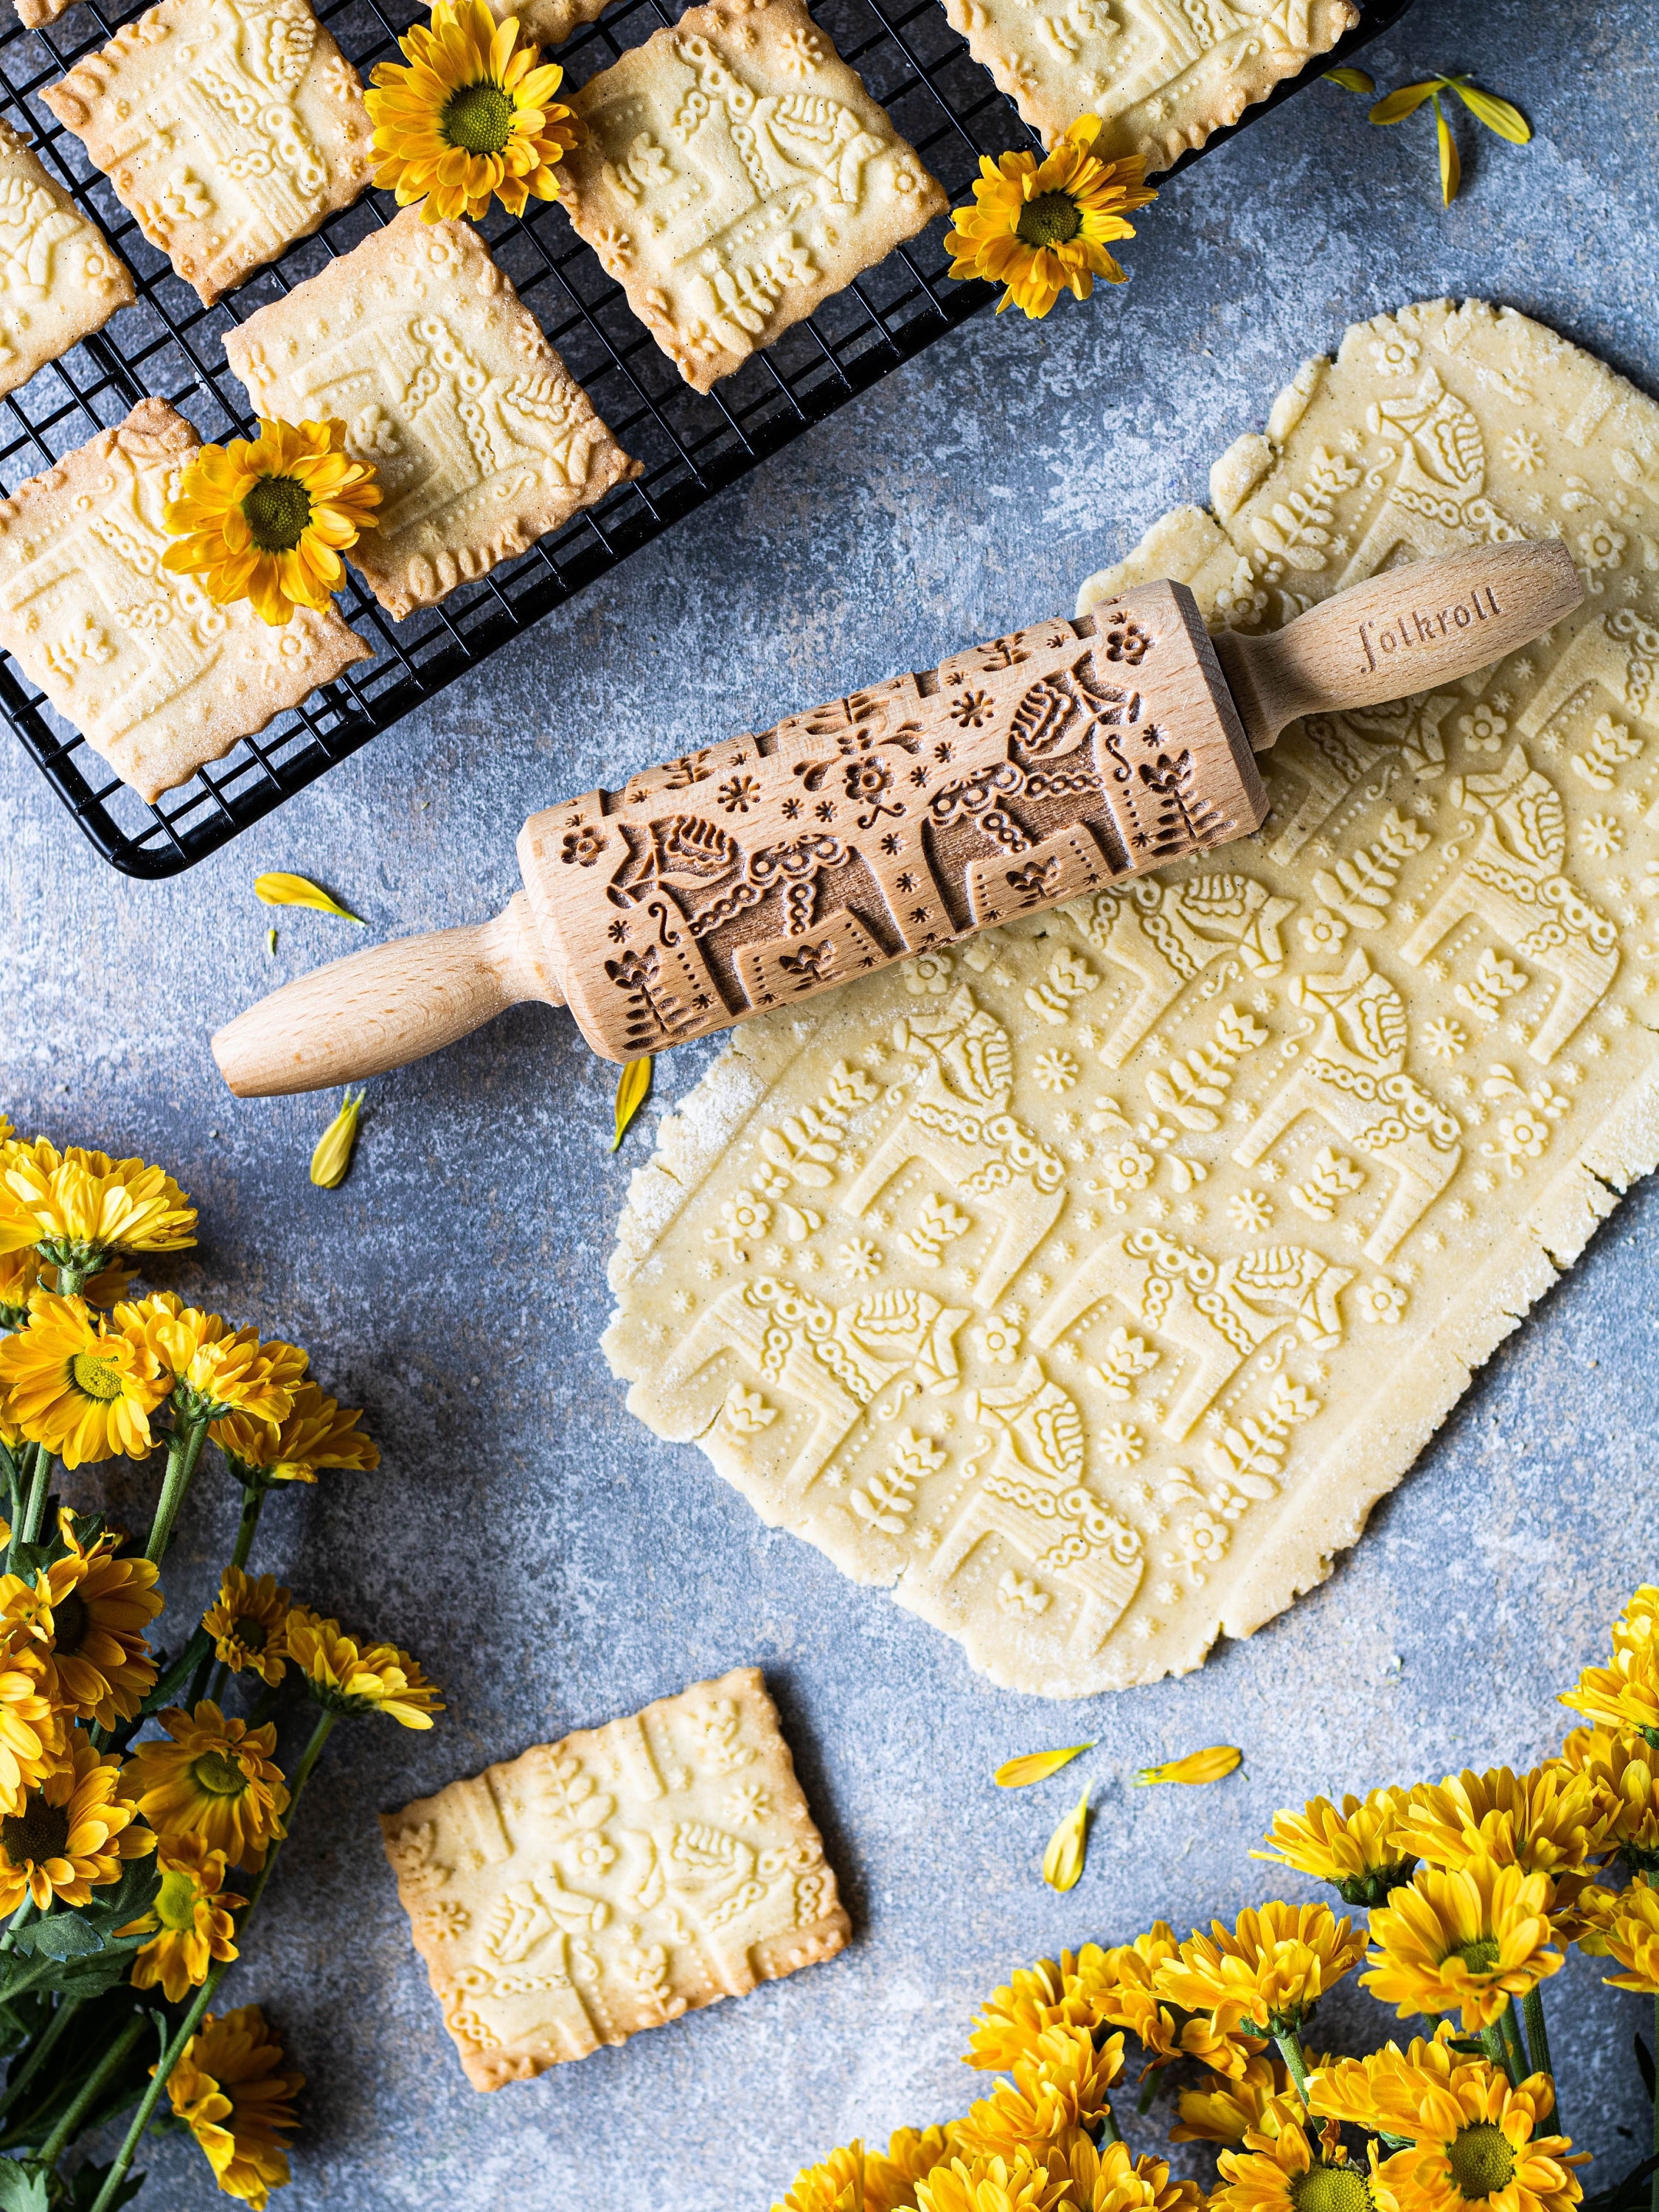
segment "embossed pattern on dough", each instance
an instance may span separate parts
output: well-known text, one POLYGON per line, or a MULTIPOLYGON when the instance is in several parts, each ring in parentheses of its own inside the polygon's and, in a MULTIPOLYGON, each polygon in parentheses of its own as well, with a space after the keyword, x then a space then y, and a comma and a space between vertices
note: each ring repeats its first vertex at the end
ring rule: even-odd
POLYGON ((1080 594, 1079 613, 1158 574, 1181 576, 1219 622, 1276 627, 1328 592, 1395 562, 1516 535, 1560 534, 1585 575, 1585 605, 1526 651, 1441 693, 1294 726, 1261 760, 1272 810, 1255 837, 866 981, 801 1014, 751 1023, 659 1131, 656 1158, 635 1178, 611 1268, 619 1304, 604 1346, 635 1411, 663 1437, 695 1440, 758 1510, 961 1640, 975 1666, 1012 1688, 1078 1696, 1197 1666, 1219 1633, 1248 1634, 1325 1575, 1488 1358, 1659 1152, 1659 408, 1596 361, 1518 313, 1437 301, 1350 330, 1335 364, 1311 362, 1213 472, 1217 517, 1180 509, 1080 594))
POLYGON ((0 502, 0 642, 124 781, 150 803, 371 652, 334 611, 297 610, 286 629, 267 627, 246 603, 217 608, 193 579, 167 572, 160 563, 170 541, 162 520, 182 468, 201 442, 193 427, 161 398, 146 398, 126 417, 0 502))
POLYGON ((592 137, 562 163, 562 198, 575 228, 625 289, 629 304, 694 388, 705 392, 945 209, 945 195, 799 0, 716 0, 688 11, 587 83, 572 102, 592 137))
POLYGON ((208 307, 337 210, 351 205, 369 180, 371 127, 356 74, 303 0, 161 0, 40 96, 80 138, 149 238, 208 307))
POLYGON ((441 599, 461 581, 483 575, 641 470, 616 443, 474 228, 463 222, 426 224, 414 208, 224 337, 227 356, 258 412, 295 421, 311 416, 344 422, 347 452, 377 466, 384 495, 379 528, 365 534, 348 556, 395 617, 441 599))
POLYGON ((1187 149, 1202 146, 1214 130, 1237 122, 1245 108, 1334 45, 1360 18, 1349 0, 943 0, 947 19, 1047 145, 1052 145, 1081 113, 1094 112, 1103 119, 1102 152, 1109 158, 1144 154, 1150 174, 1168 167, 1187 149))
POLYGON ((102 325, 135 297, 131 275, 107 240, 46 172, 26 139, 0 122, 0 395, 11 391, 102 325))
POLYGON ((851 1931, 760 1671, 744 1668, 653 1703, 637 1715, 574 1734, 381 1817, 386 1846, 414 1938, 470 2081, 481 2091, 526 2078, 836 1954, 851 1931))

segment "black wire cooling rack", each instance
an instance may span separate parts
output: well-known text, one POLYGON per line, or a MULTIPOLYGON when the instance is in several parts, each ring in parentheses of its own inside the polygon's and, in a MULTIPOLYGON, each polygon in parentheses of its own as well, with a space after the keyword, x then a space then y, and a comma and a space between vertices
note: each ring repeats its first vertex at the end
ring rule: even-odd
MULTIPOLYGON (((0 659, 0 703, 12 728, 94 847, 117 869, 147 878, 173 875, 204 858, 647 541, 996 297, 992 287, 950 281, 942 217, 704 397, 690 391, 556 205, 532 202, 522 221, 494 213, 483 227, 494 253, 624 450, 642 462, 644 473, 483 580, 460 586, 441 605, 394 623, 354 577, 338 604, 374 654, 151 806, 121 783, 9 655, 0 659)), ((167 398, 210 441, 258 433, 222 353, 222 333, 353 246, 396 211, 389 196, 372 191, 210 311, 173 272, 38 94, 142 9, 89 0, 39 32, 14 26, 0 34, 0 116, 27 137, 115 245, 132 271, 139 297, 95 334, 0 402, 0 476, 7 492, 117 421, 147 394, 167 398)), ((1038 144, 947 22, 938 0, 815 0, 814 15, 954 200, 964 195, 981 154, 1038 144)), ((580 84, 682 13, 680 0, 620 0, 556 52, 570 83, 580 84)), ((316 12, 362 74, 397 54, 396 34, 425 11, 404 0, 313 0, 316 12)), ((1243 129, 1402 16, 1411 0, 1362 0, 1362 21, 1341 43, 1244 115, 1243 129)), ((1158 183, 1202 156, 1189 152, 1158 183)))

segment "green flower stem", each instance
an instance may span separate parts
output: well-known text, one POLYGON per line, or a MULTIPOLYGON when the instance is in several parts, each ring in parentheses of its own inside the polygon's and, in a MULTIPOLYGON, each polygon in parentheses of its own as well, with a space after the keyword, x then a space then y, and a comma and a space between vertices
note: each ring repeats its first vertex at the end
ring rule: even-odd
POLYGON ((1115 2121, 1109 2102, 1103 2109, 1100 2116, 1101 2126, 1099 2148, 1121 2143, 1123 2139, 1115 2121))
POLYGON ((1137 2117, 1143 2117, 1148 2112, 1157 2095, 1160 2084, 1162 2069, 1156 2067, 1149 2068, 1136 2105, 1137 2117))
POLYGON ((1551 2132, 1560 2132, 1559 2086, 1556 2082, 1547 2027, 1540 1984, 1534 1984, 1523 1999, 1522 2010, 1527 2044, 1534 2068, 1549 2075, 1556 2090, 1556 2126, 1551 2132))
POLYGON ((246 1569, 266 1495, 264 1486, 244 1486, 242 1510, 237 1536, 230 1564, 239 1569, 246 1569))
POLYGON ((1503 2030, 1511 2069, 1511 2081, 1517 2084, 1528 2078, 1533 2069, 1522 2036, 1521 2018, 1512 1997, 1498 2023, 1503 2030))
POLYGON ((118 2071, 149 2025, 144 2015, 140 2013, 112 2044, 41 2146, 39 2162, 50 2167, 76 2134, 82 2120, 108 2081, 118 2071))
POLYGON ((1501 2020, 1480 2029, 1480 2039, 1488 2061, 1504 2075, 1512 2086, 1518 2086, 1520 2078, 1515 2069, 1509 2042, 1501 2020))
POLYGON ((0 2093, 0 2114, 9 2109, 23 2093, 70 2023, 83 2000, 78 1997, 64 1997, 15 2078, 0 2093))
POLYGON ((57 1295, 67 1297, 79 1297, 85 1283, 100 1272, 108 1262, 109 1254, 100 1252, 91 1255, 87 1264, 82 1265, 62 1261, 56 1265, 57 1295))
POLYGON ((1275 2032, 1273 2039, 1284 2059, 1305 2108, 1309 2106, 1309 2074, 1298 2033, 1294 2029, 1288 2029, 1282 2032, 1275 2032))
POLYGON ((21 1523, 21 1541, 32 1544, 39 1540, 49 1491, 53 1456, 44 1444, 34 1446, 34 1462, 21 1523))
POLYGON ((145 1553, 146 1558, 159 1566, 171 1541, 174 1523, 199 1461, 209 1424, 205 1416, 194 1420, 179 1422, 170 1442, 167 1469, 145 1553))

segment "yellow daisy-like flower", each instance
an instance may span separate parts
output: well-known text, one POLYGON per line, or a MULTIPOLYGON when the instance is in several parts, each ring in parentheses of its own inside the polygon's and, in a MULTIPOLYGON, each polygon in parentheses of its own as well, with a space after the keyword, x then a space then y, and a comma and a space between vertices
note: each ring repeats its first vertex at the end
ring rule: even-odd
POLYGON ((286 2186, 290 2179, 288 2160, 279 2137, 299 2125, 291 2102, 305 2084, 302 2075, 283 2071, 285 2055, 257 2006, 246 2006, 218 2018, 210 2013, 185 2047, 167 2084, 174 2114, 186 2124, 207 2158, 221 2191, 264 2212, 271 2190, 286 2186))
POLYGON ((1249 1856, 1289 1866, 1333 1885, 1346 1905, 1368 1907, 1382 1903, 1391 1890, 1409 1880, 1416 1863, 1413 1851, 1398 1842, 1394 1831, 1409 1807, 1408 1793, 1397 1786, 1371 1790, 1364 1798, 1345 1794, 1340 1808, 1322 1796, 1307 1802, 1301 1814, 1285 1810, 1277 1813, 1264 1840, 1273 1850, 1250 1851, 1249 1856))
POLYGON ((1350 2163, 1342 2147, 1316 2151, 1296 2103, 1272 2101, 1264 2110, 1261 2124, 1249 2130, 1240 2149, 1223 2148, 1218 2158, 1218 2183, 1208 2198, 1210 2212, 1402 2212, 1397 2199, 1379 2177, 1375 2143, 1370 2147, 1370 2171, 1350 2163))
POLYGON ((1613 1958, 1624 1971, 1607 1978, 1608 1985, 1641 1994, 1659 1996, 1659 1887, 1644 1874, 1616 1895, 1598 1891, 1593 1926, 1580 1937, 1581 1947, 1590 1954, 1613 1958))
POLYGON ((1549 2076, 1536 2073, 1516 2088, 1485 2059, 1471 2059, 1449 2049, 1443 2029, 1431 2043, 1415 2039, 1404 2053, 1394 2044, 1364 2059, 1346 2059, 1316 2071, 1310 2081, 1312 2112, 1336 2122, 1347 2121, 1407 2143, 1381 2164, 1380 2177, 1397 2195, 1404 2212, 1465 2212, 1470 2205, 1489 2207, 1491 2212, 1567 2212, 1583 2194, 1572 2170, 1583 2154, 1571 2155, 1570 2139, 1540 2131, 1554 2106, 1549 2076))
POLYGON ((0 1341, 0 1390, 5 1391, 9 1415, 30 1441, 46 1445, 70 1468, 118 1455, 143 1457, 154 1448, 149 1418, 167 1396, 171 1382, 146 1350, 123 1334, 104 1331, 83 1299, 38 1290, 30 1299, 31 1326, 0 1341))
POLYGON ((1031 1968, 1013 1970, 1010 1984, 996 1990, 975 2017, 963 2063, 981 2070, 1004 2071, 1032 2051, 1042 2034, 1053 2027, 1100 2024, 1095 1998, 1109 1984, 1106 1974, 1107 1953, 1092 1943, 1078 1954, 1064 1951, 1060 1960, 1041 1960, 1031 1968))
POLYGON ((1093 2124, 1109 2109, 1109 2090, 1123 2067, 1123 2037, 1116 2033, 1097 2048, 1091 2031, 1080 2026, 1048 2029, 1012 2067, 1012 2081, 998 2081, 991 2097, 975 2102, 966 2117, 955 2124, 955 2139, 965 2153, 1012 2157, 1019 2149, 1060 2138, 1072 2128, 1093 2124))
POLYGON ((84 1550, 75 1534, 72 1518, 61 1513, 59 1528, 70 1547, 66 1556, 37 1572, 33 1583, 10 1574, 0 1577, 0 1632, 40 1660, 46 1692, 55 1706, 106 1729, 134 1717, 157 1678, 144 1632, 164 1607, 155 1586, 159 1569, 146 1559, 115 1557, 119 1539, 107 1531, 84 1550))
MULTIPOLYGON (((1287 2067, 1276 2053, 1269 2051, 1251 2057, 1236 2078, 1212 2073, 1200 2087, 1181 2090, 1178 2101, 1179 2120, 1170 2131, 1172 2142, 1204 2141, 1241 2148, 1248 2133, 1261 2126, 1269 2106, 1295 2094, 1287 2067)), ((1310 2068, 1322 2063, 1309 2057, 1310 2068)))
POLYGON ((1064 2206, 1082 2212, 1201 2212, 1206 2200, 1196 2181, 1170 2180, 1168 2162, 1151 2154, 1135 2157, 1121 2141, 1099 2148, 1080 2130, 1049 2155, 1050 2172, 1065 2177, 1064 2206))
POLYGON ((1613 1649, 1608 1666, 1586 1668, 1574 1690, 1562 1695, 1559 1701, 1607 1729, 1638 1731, 1654 1747, 1659 1747, 1659 1586, 1645 1585, 1637 1590, 1613 1629, 1613 1649))
POLYGON ((223 1850, 229 1863, 258 1872, 271 1844, 286 1833, 282 1818, 290 1795, 273 1758, 277 1732, 274 1723, 256 1729, 223 1713, 211 1700, 202 1700, 191 1713, 175 1707, 158 1715, 172 1742, 142 1741, 135 1747, 125 1778, 144 1818, 160 1835, 198 1832, 210 1847, 223 1850))
POLYGON ((1203 2012, 1190 2013, 1161 1997, 1156 1985, 1159 1967, 1179 1954, 1180 1947, 1169 1923, 1160 1922, 1129 1943, 1110 1949, 1092 1977, 1091 2025, 1109 2024, 1124 2028, 1138 2037, 1153 2064, 1182 2057, 1195 2059, 1229 2077, 1241 2073, 1252 2054, 1262 2049, 1262 2039, 1238 2033, 1203 2012))
POLYGON ((1571 1732, 1564 1745, 1559 1764, 1571 1773, 1588 1776, 1596 1793, 1596 1811, 1605 1849, 1620 1854, 1635 1872, 1659 1873, 1659 1761, 1644 1739, 1632 1733, 1579 1729, 1571 1732))
MULTIPOLYGON (((29 1297, 41 1285, 42 1272, 52 1273, 32 1243, 0 1254, 0 1328, 14 1331, 27 1327, 29 1297)), ((23 1225, 31 1229, 34 1226, 32 1217, 23 1225)))
POLYGON ((1437 1785, 1419 1785, 1396 1830, 1398 1843, 1431 1865, 1454 1869, 1481 1857, 1554 1876, 1579 1872, 1606 1848, 1594 1784, 1588 1777, 1573 1775, 1553 1762, 1518 1777, 1508 1768, 1448 1776, 1437 1785))
POLYGON ((355 1427, 362 1417, 361 1409, 343 1409, 315 1383, 307 1380, 295 1388, 291 1410, 280 1424, 273 1425, 237 1413, 213 1423, 209 1434, 224 1452, 237 1479, 256 1486, 291 1480, 314 1482, 319 1467, 371 1472, 380 1463, 378 1447, 355 1427))
POLYGON ((870 2151, 866 2155, 862 2212, 915 2212, 920 2184, 954 2153, 953 2130, 937 2125, 921 2130, 903 2127, 892 2134, 885 2153, 870 2151))
POLYGON ((289 1613, 287 1629, 288 1654, 305 1677, 311 1696, 326 1710, 343 1714, 378 1710, 412 1729, 430 1728, 433 1712, 445 1710, 439 1692, 411 1656, 388 1644, 365 1644, 343 1633, 338 1621, 319 1616, 307 1607, 295 1605, 289 1613))
POLYGON ((175 540, 161 558, 166 570, 195 576, 216 605, 247 600, 267 625, 285 627, 296 607, 322 610, 345 580, 340 555, 380 520, 372 511, 382 499, 374 467, 344 453, 343 424, 307 420, 296 426, 261 418, 259 439, 201 446, 182 473, 178 497, 167 505, 165 524, 175 540))
POLYGON ((1154 1976, 1154 1991, 1190 2011, 1212 2012, 1218 2029, 1229 2030, 1247 2022, 1269 2033, 1295 2033, 1322 1996, 1346 1975, 1364 1954, 1365 1939, 1346 1918, 1338 1923, 1326 1905, 1293 1906, 1277 1901, 1241 1912, 1233 1930, 1215 1921, 1208 1936, 1196 1929, 1174 1958, 1161 1963, 1154 1976))
POLYGON ((279 1424, 292 1409, 294 1392, 304 1376, 309 1357, 302 1349, 278 1340, 264 1344, 251 1327, 234 1330, 221 1316, 187 1306, 173 1292, 157 1292, 140 1300, 118 1304, 112 1316, 116 1328, 141 1345, 170 1378, 175 1397, 190 1418, 216 1419, 238 1413, 264 1423, 279 1424))
POLYGON ((1092 153, 1102 130, 1098 117, 1085 114, 1073 125, 1042 163, 1030 152, 981 156, 980 178, 973 186, 975 205, 953 210, 954 228, 944 242, 955 257, 950 273, 954 278, 981 277, 1006 286, 998 313, 1013 303, 1032 319, 1046 315, 1064 289, 1080 301, 1089 298, 1096 275, 1115 283, 1125 281, 1125 273, 1107 248, 1107 242, 1136 235, 1123 216, 1158 198, 1144 182, 1144 156, 1103 161, 1092 153))
POLYGON ((272 1686, 283 1680, 286 1671, 286 1631, 291 1594, 268 1573, 255 1581, 234 1565, 225 1568, 217 1597, 203 1618, 203 1629, 214 1638, 216 1658, 235 1674, 251 1670, 272 1686))
POLYGON ((861 2142, 832 2150, 828 2158, 799 2172, 783 2199, 773 2207, 773 2212, 865 2212, 866 2178, 866 2154, 861 2142))
POLYGON ((238 1956, 232 1912, 247 1902, 245 1897, 225 1890, 226 1856, 196 1834, 161 1838, 156 1853, 162 1881, 152 1908, 117 1932, 123 1936, 154 1931, 154 1938, 136 1954, 131 1973, 132 1985, 142 1990, 161 1984, 167 2001, 176 2003, 205 1980, 214 1961, 232 1961, 238 1956))
POLYGON ((380 64, 365 100, 374 124, 373 150, 381 162, 373 179, 377 186, 394 191, 400 206, 422 202, 424 220, 483 218, 493 196, 510 215, 522 215, 529 196, 552 201, 559 191, 555 167, 584 134, 572 110, 555 99, 564 74, 558 64, 540 63, 538 47, 526 41, 515 16, 497 24, 485 0, 434 0, 429 27, 416 24, 398 41, 408 64, 380 64))
POLYGON ((44 1662, 27 1644, 0 1660, 0 1814, 19 1814, 27 1796, 52 1769, 64 1748, 63 1722, 46 1692, 44 1662))
POLYGON ((136 1826, 139 1812, 126 1789, 117 1757, 100 1755, 83 1731, 76 1731, 61 1758, 17 1809, 0 1818, 0 1917, 9 1917, 27 1899, 43 1913, 56 1901, 69 1906, 86 1905, 94 1887, 118 1881, 123 1862, 154 1850, 156 1839, 149 1829, 136 1826))
POLYGON ((197 1212, 169 1175, 136 1158, 115 1160, 104 1153, 71 1146, 61 1154, 44 1138, 30 1145, 8 1146, 0 1173, 7 1200, 0 1237, 6 1249, 33 1243, 49 1264, 88 1273, 103 1267, 113 1252, 176 1251, 193 1245, 197 1212))
POLYGON ((1024 2147, 1010 2157, 1000 2154, 967 2153, 936 2166, 917 2187, 916 2198, 919 2212, 1050 2212, 1062 2201, 1066 2183, 1024 2147))
POLYGON ((1460 2011, 1466 2033, 1490 2025, 1501 2015, 1511 1997, 1521 1997, 1563 1965, 1562 1954, 1550 1948, 1549 1877, 1479 1858, 1450 1871, 1426 1866, 1370 1917, 1370 1971, 1360 1978, 1381 2002, 1396 2004, 1399 2017, 1460 2011))

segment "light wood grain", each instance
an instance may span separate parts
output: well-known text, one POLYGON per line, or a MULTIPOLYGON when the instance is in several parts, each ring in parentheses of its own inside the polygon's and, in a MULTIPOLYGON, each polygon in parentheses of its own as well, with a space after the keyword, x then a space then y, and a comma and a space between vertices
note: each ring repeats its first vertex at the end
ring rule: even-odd
POLYGON ((1217 653, 1254 750, 1267 750, 1288 724, 1309 714, 1363 708, 1431 690, 1492 665, 1563 618, 1583 601, 1583 587, 1566 546, 1553 540, 1486 547, 1389 571, 1312 608, 1281 631, 1256 638, 1226 631, 1215 639, 1217 653))

